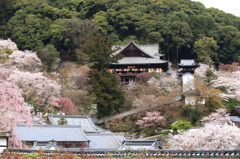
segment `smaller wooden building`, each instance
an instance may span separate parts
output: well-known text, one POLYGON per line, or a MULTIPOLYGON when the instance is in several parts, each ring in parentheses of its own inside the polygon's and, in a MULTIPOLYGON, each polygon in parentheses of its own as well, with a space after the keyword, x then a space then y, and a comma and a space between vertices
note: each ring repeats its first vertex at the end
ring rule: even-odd
POLYGON ((183 74, 187 72, 194 74, 194 70, 200 65, 198 64, 193 60, 195 59, 181 59, 180 63, 178 65, 179 69, 180 68, 179 72, 183 74))
POLYGON ((119 74, 123 83, 132 83, 136 81, 136 75, 141 73, 144 72, 150 72, 148 73, 166 71, 168 68, 168 62, 162 59, 163 55, 159 54, 159 47, 157 44, 151 45, 137 45, 132 41, 125 45, 115 45, 111 48, 118 51, 113 53, 113 57, 120 54, 124 57, 116 62, 118 63, 113 63, 109 68, 109 72, 115 72, 119 74))
POLYGON ((164 149, 164 148, 161 141, 159 140, 125 140, 122 145, 118 150, 149 150, 164 149))

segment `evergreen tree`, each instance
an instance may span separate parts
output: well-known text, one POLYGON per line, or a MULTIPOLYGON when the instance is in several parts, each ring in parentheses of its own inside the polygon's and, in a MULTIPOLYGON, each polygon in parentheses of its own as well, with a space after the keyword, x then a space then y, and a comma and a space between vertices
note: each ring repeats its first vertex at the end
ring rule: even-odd
POLYGON ((90 67, 92 70, 88 73, 89 78, 88 82, 91 86, 90 94, 91 93, 95 95, 95 104, 97 104, 98 116, 99 117, 109 116, 110 115, 116 112, 119 112, 119 110, 123 105, 125 100, 125 96, 123 91, 119 88, 120 81, 118 80, 116 75, 109 72, 107 70, 110 65, 111 64, 117 61, 118 57, 111 56, 112 51, 111 49, 111 45, 106 43, 105 39, 102 35, 98 34, 99 35, 94 36, 87 40, 83 47, 83 52, 85 52, 89 57, 89 62, 91 62, 91 66, 90 67))

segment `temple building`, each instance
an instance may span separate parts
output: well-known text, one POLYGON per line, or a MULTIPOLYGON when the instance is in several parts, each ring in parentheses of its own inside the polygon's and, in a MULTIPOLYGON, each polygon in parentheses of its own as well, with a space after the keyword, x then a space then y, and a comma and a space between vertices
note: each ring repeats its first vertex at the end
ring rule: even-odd
POLYGON ((199 67, 199 64, 194 61, 194 59, 181 59, 180 64, 179 62, 178 66, 180 69, 179 68, 179 73, 182 73, 183 74, 187 72, 194 74, 194 70, 198 67, 199 67))
POLYGON ((112 54, 115 56, 120 54, 124 57, 122 59, 118 60, 118 62, 111 65, 109 69, 110 72, 115 72, 119 74, 123 83, 132 83, 136 81, 136 75, 143 72, 150 72, 148 73, 166 71, 168 68, 168 62, 162 59, 163 55, 159 54, 159 45, 156 44, 152 45, 137 45, 132 41, 125 45, 115 45, 111 48, 117 51, 112 54))

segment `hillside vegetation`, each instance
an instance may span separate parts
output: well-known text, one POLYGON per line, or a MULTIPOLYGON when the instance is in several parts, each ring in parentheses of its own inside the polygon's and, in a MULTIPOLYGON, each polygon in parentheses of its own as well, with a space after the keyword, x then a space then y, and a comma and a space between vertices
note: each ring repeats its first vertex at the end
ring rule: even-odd
MULTIPOLYGON (((18 123, 46 124, 46 119, 49 114, 65 113, 71 115, 87 115, 98 118, 104 118, 127 111, 140 110, 148 110, 125 117, 121 117, 111 120, 105 127, 114 132, 125 132, 130 134, 134 137, 156 135, 162 132, 163 128, 173 128, 175 134, 179 130, 185 130, 192 126, 201 126, 201 119, 220 108, 226 108, 229 114, 235 105, 240 105, 240 58, 240 18, 214 8, 206 9, 201 3, 188 0, 64 0, 0 0, 0 46, 0 107, 2 131, 10 136, 16 137, 13 131, 18 123), (139 44, 148 44, 157 43, 160 47, 160 53, 165 54, 165 58, 173 63, 172 69, 181 58, 193 58, 202 63, 195 71, 194 77, 195 81, 195 90, 182 94, 182 87, 177 74, 155 73, 146 72, 136 75, 136 83, 127 85, 121 83, 119 76, 108 71, 109 66, 121 57, 113 57, 111 48, 112 44, 125 44, 132 40, 139 44), (182 101, 169 103, 181 95, 193 97, 195 101, 195 105, 189 105, 182 101), (26 118, 22 119, 24 113, 26 118), (172 127, 173 123, 177 124, 172 127)), ((17 138, 12 138, 12 147, 20 147, 21 143, 17 138)))
MULTIPOLYGON (((2 0, 0 3, 0 25, 2 38, 10 38, 17 44, 20 49, 26 49, 38 51, 39 56, 44 63, 51 63, 50 59, 45 57, 52 53, 48 46, 54 46, 60 54, 54 54, 54 56, 60 56, 62 60, 69 60, 73 61, 84 62, 87 55, 79 51, 86 38, 97 32, 104 34, 109 42, 116 44, 126 43, 130 39, 142 44, 159 43, 162 53, 166 54, 166 58, 176 63, 176 54, 179 54, 179 58, 195 58, 197 54, 201 49, 205 49, 206 56, 210 56, 215 63, 226 63, 239 62, 240 48, 240 31, 240 18, 214 8, 206 9, 201 3, 188 0, 96 0, 71 0, 67 1, 63 0, 2 0), (210 43, 199 48, 199 42, 205 38, 212 38, 210 43), (40 52, 43 48, 48 49, 48 52, 40 52), (212 48, 211 52, 208 48, 212 48)), ((205 59, 198 58, 202 61, 205 59)))

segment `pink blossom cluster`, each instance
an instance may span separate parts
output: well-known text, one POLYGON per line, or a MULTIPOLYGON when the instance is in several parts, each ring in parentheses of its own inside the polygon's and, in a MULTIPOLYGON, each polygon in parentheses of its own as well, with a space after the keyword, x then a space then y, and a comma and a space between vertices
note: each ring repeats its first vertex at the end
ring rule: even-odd
POLYGON ((240 71, 236 71, 232 72, 218 72, 217 74, 218 78, 217 79, 212 81, 214 87, 225 87, 227 91, 228 95, 229 94, 235 95, 235 98, 239 99, 240 97, 240 71))
POLYGON ((199 129, 185 132, 181 133, 177 135, 170 135, 170 137, 168 141, 169 147, 171 149, 230 149, 239 148, 240 142, 240 129, 237 127, 226 124, 225 125, 213 124, 209 124, 199 129))
POLYGON ((21 93, 22 93, 18 86, 14 84, 4 80, 0 80, 0 108, 1 106, 0 113, 0 127, 1 133, 5 133, 5 135, 13 137, 11 139, 11 140, 14 147, 21 147, 20 143, 17 139, 15 135, 15 128, 17 124, 24 124, 31 125, 31 117, 29 108, 27 104, 25 103, 21 93))
POLYGON ((160 77, 160 83, 161 87, 171 87, 175 86, 178 82, 178 78, 177 74, 170 74, 172 75, 167 75, 162 77, 161 79, 160 77))
POLYGON ((7 65, 14 66, 19 69, 21 70, 30 71, 39 70, 41 68, 42 64, 41 60, 40 60, 36 54, 36 52, 29 51, 29 50, 22 51, 16 50, 18 51, 14 51, 9 57, 10 58, 8 62, 7 61, 7 65))
POLYGON ((174 136, 170 135, 169 144, 171 149, 223 149, 238 148, 240 144, 240 129, 232 125, 232 123, 230 119, 226 110, 227 109, 217 109, 216 112, 211 113, 209 116, 203 118, 201 121, 205 123, 205 126, 199 129, 192 130, 175 135, 174 136))
POLYGON ((77 109, 76 110, 76 105, 71 101, 72 100, 66 97, 59 97, 57 101, 55 101, 59 104, 60 108, 60 111, 69 113, 73 114, 76 113, 77 109))
POLYGON ((138 120, 136 124, 140 126, 142 128, 152 127, 152 126, 156 128, 157 127, 161 127, 159 126, 165 125, 166 121, 166 118, 159 112, 155 111, 153 112, 146 112, 146 116, 141 119, 143 120, 138 120))
POLYGON ((159 79, 152 77, 148 82, 148 84, 152 85, 156 85, 162 88, 163 87, 167 89, 168 89, 169 92, 171 88, 176 86, 178 83, 178 78, 176 74, 174 74, 168 75, 164 73, 160 73, 159 75, 160 75, 159 79))
POLYGON ((193 73, 197 76, 204 78, 205 76, 206 71, 209 69, 209 66, 205 64, 200 64, 200 66, 199 67, 195 69, 195 73, 193 73))
POLYGON ((228 114, 226 109, 224 109, 220 108, 222 109, 217 109, 216 112, 211 113, 209 116, 203 118, 201 121, 202 122, 205 124, 212 124, 210 123, 216 124, 223 125, 227 124, 232 125, 232 122, 229 117, 229 114, 228 114))
POLYGON ((44 76, 42 72, 34 73, 28 72, 24 72, 17 70, 13 70, 8 78, 8 80, 15 84, 19 86, 23 93, 23 95, 27 100, 30 99, 36 100, 41 99, 44 103, 42 104, 50 103, 51 99, 52 99, 55 97, 59 97, 60 95, 61 86, 55 81, 48 78, 44 76))
POLYGON ((16 43, 13 42, 9 39, 6 40, 0 39, 0 52, 2 50, 6 50, 7 49, 13 51, 18 50, 16 43))

